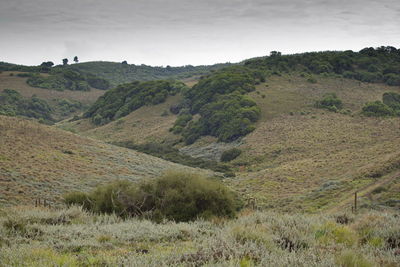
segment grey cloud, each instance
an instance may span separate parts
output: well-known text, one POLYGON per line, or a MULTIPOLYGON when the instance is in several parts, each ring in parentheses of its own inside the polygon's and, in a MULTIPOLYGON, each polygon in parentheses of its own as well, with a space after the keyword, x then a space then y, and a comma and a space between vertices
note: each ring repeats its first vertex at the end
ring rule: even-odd
POLYGON ((237 61, 247 57, 263 55, 275 49, 290 53, 311 50, 342 49, 359 49, 365 45, 372 46, 386 42, 399 47, 400 37, 400 2, 393 0, 334 0, 158 0, 27 0, 0 0, 0 35, 8 41, 0 43, 0 49, 3 53, 0 59, 19 63, 38 64, 43 58, 52 57, 57 58, 79 54, 82 61, 99 59, 116 60, 126 59, 131 62, 161 65, 198 64, 208 64, 220 61, 237 61))

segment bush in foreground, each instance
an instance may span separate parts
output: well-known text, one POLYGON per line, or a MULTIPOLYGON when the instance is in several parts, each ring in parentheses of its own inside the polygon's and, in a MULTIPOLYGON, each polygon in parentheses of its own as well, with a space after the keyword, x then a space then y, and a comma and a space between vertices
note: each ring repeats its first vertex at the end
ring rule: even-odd
POLYGON ((64 197, 66 205, 81 205, 86 209, 98 213, 115 213, 124 217, 135 216, 147 218, 157 221, 165 219, 177 221, 191 221, 198 218, 225 217, 234 217, 238 206, 234 194, 220 182, 191 173, 186 173, 170 172, 155 180, 137 183, 133 183, 126 181, 119 181, 98 187, 90 193, 72 193, 68 194, 64 197))

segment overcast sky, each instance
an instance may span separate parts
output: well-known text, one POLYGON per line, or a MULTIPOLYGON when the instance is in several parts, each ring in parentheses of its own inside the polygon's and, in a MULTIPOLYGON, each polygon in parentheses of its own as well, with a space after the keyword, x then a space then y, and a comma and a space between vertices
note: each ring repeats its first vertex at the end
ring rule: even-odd
POLYGON ((0 61, 31 65, 50 60, 59 65, 64 57, 71 59, 76 55, 82 61, 92 61, 96 60, 119 61, 127 60, 129 64, 167 65, 171 66, 209 64, 220 62, 237 62, 247 58, 269 54, 272 49, 287 53, 327 50, 358 50, 364 47, 386 45, 400 47, 400 0, 154 0, 0 0, 0 61))

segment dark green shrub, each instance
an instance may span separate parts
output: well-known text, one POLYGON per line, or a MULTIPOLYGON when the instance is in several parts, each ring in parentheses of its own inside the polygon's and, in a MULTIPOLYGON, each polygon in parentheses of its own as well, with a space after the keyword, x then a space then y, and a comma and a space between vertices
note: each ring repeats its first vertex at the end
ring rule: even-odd
POLYGON ((384 104, 385 104, 391 108, 395 111, 400 111, 400 95, 399 93, 391 92, 386 92, 385 94, 384 92, 382 99, 384 104))
POLYGON ((232 148, 232 149, 227 150, 222 153, 220 160, 223 162, 228 162, 233 160, 239 156, 242 152, 240 149, 236 148, 232 148))
POLYGON ((364 106, 362 109, 362 113, 367 116, 374 116, 379 117, 392 116, 395 114, 393 110, 391 108, 380 101, 376 101, 374 102, 370 102, 364 105, 364 106))
POLYGON ((342 109, 343 105, 341 100, 337 97, 335 93, 331 93, 325 95, 322 100, 320 100, 316 101, 315 105, 317 108, 321 108, 336 112, 341 109, 342 109))
MULTIPOLYGON (((184 173, 172 172, 152 181, 145 181, 136 184, 126 181, 119 181, 98 187, 88 195, 92 204, 84 208, 97 213, 115 213, 121 216, 135 216, 146 217, 158 221, 165 219, 179 221, 190 221, 199 218, 209 218, 214 216, 225 217, 234 217, 238 207, 238 203, 233 192, 228 190, 221 182, 190 173, 184 173)), ((85 195, 79 195, 68 205, 81 203, 85 199, 85 195)))
POLYGON ((389 74, 384 75, 384 78, 383 78, 386 84, 393 86, 397 86, 400 85, 400 74, 389 73, 389 74))
POLYGON ((69 206, 74 205, 82 206, 83 207, 88 210, 92 208, 92 205, 93 201, 89 195, 89 194, 82 192, 72 192, 65 194, 63 197, 64 203, 69 206))
POLYGON ((31 77, 35 74, 33 73, 18 73, 17 76, 22 78, 31 77))
POLYGON ((171 129, 171 130, 174 134, 178 134, 182 132, 183 128, 186 127, 187 123, 191 120, 192 120, 192 115, 190 114, 180 114, 177 119, 174 124, 174 125, 171 129))
POLYGON ((199 120, 195 122, 191 121, 184 130, 183 134, 186 144, 190 144, 203 135, 209 135, 218 137, 219 141, 228 142, 232 141, 251 132, 255 129, 254 124, 259 118, 261 113, 259 108, 253 100, 246 96, 236 93, 225 95, 219 96, 212 102, 203 106, 199 113, 201 116, 199 120))
POLYGON ((310 77, 306 80, 310 83, 317 83, 317 81, 314 77, 310 77))

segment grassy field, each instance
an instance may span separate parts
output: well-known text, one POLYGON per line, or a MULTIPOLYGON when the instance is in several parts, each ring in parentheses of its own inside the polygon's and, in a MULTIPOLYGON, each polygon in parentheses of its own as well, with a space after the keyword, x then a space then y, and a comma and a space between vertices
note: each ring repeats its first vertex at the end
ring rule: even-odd
POLYGON ((77 190, 88 190, 101 183, 118 179, 124 179, 133 180, 150 178, 158 176, 168 170, 175 170, 184 169, 197 172, 210 173, 202 170, 186 167, 131 150, 109 145, 99 141, 78 136, 72 133, 23 119, 0 116, 0 204, 31 204, 38 198, 46 199, 52 203, 60 203, 61 196, 66 192, 77 190))
POLYGON ((157 225, 147 220, 129 219, 124 220, 113 215, 92 215, 76 207, 58 210, 52 209, 28 207, 14 207, 0 210, 0 266, 283 266, 320 266, 369 267, 381 266, 392 267, 399 266, 400 258, 400 229, 398 223, 399 214, 379 212, 363 212, 356 215, 337 214, 329 215, 318 215, 284 214, 269 212, 244 211, 237 219, 228 220, 218 219, 207 221, 198 220, 190 223, 177 223, 166 221, 157 225))

